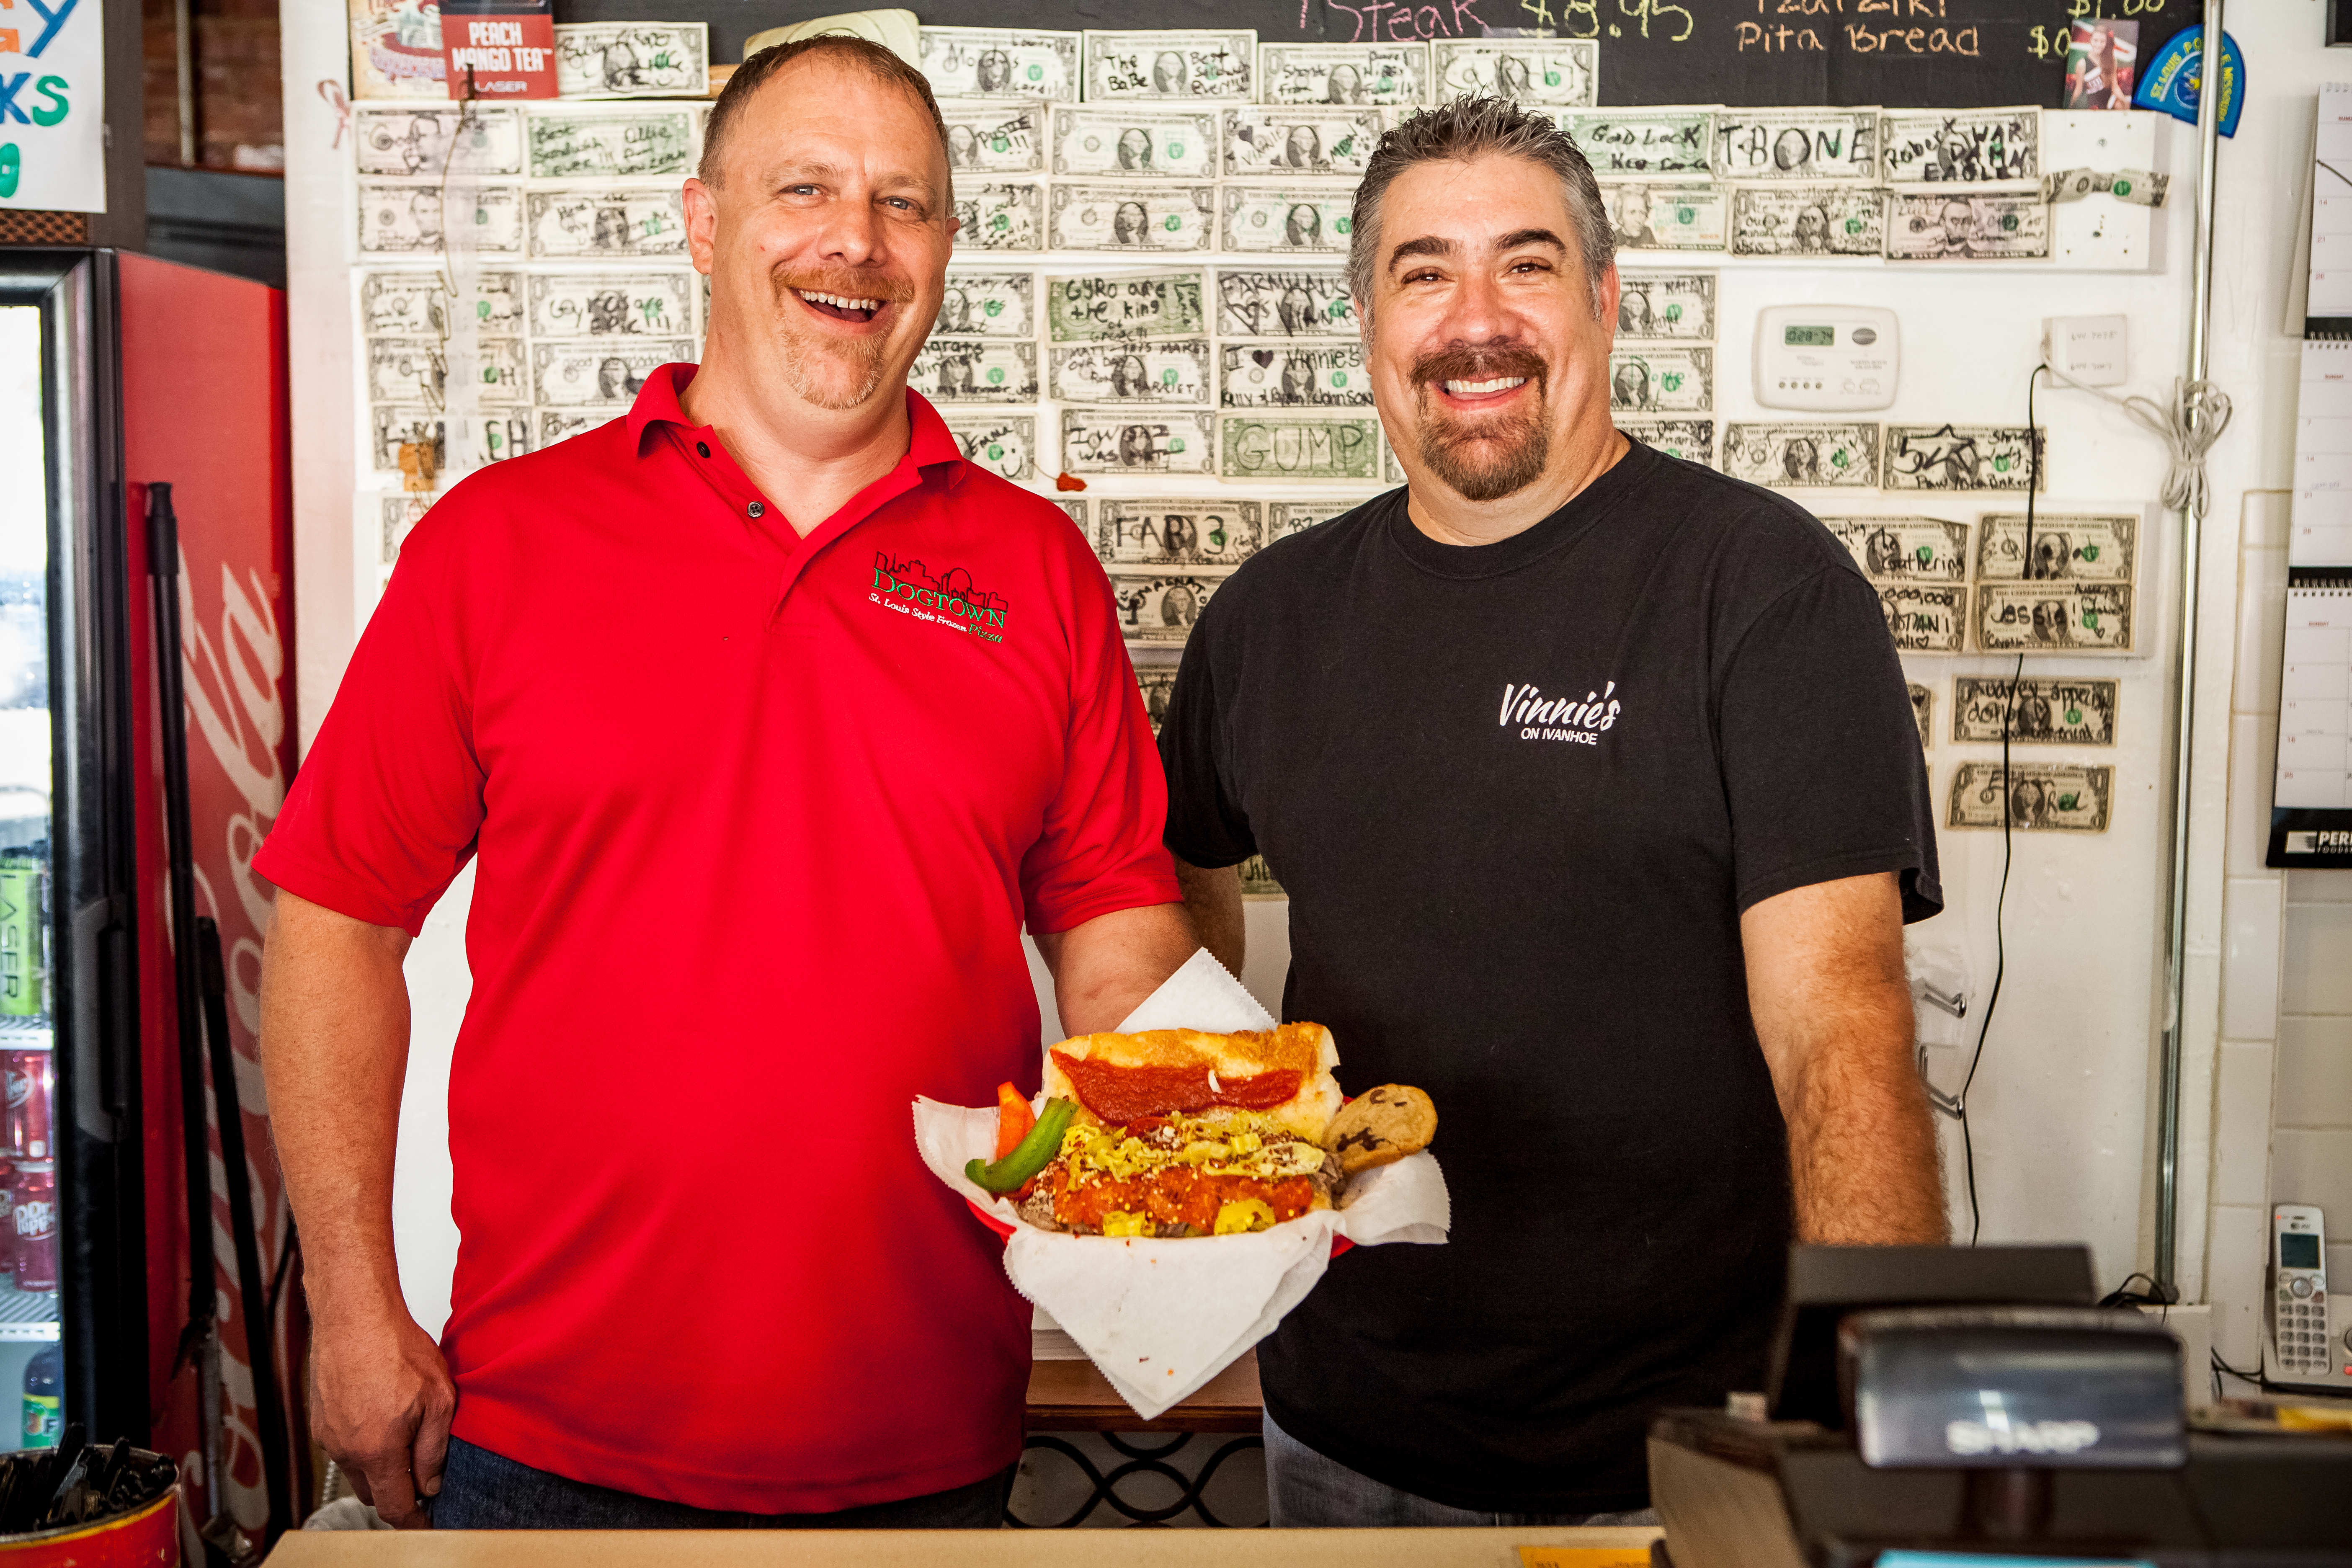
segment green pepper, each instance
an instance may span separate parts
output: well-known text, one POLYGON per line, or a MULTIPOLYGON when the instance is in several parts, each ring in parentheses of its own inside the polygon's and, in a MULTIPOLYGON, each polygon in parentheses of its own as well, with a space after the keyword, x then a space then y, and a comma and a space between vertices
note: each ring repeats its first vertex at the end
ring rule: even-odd
POLYGON ((1036 1123, 1009 1154, 991 1164, 975 1158, 968 1163, 965 1173, 970 1181, 992 1193, 1007 1194, 1017 1191, 1048 1164, 1059 1152, 1065 1133, 1077 1108, 1074 1101, 1056 1098, 1048 1100, 1036 1123))

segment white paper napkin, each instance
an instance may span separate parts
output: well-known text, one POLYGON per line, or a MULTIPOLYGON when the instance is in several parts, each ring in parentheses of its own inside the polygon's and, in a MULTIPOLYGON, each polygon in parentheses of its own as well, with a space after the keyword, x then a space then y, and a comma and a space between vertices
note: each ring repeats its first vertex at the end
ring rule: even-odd
MULTIPOLYGON (((1369 1172, 1351 1184, 1348 1208, 1316 1213, 1248 1236, 1171 1240, 1076 1237, 1020 1223, 1009 1198, 992 1195, 965 1179, 962 1169, 971 1158, 992 1158, 997 1111, 945 1105, 925 1099, 913 1107, 919 1151, 939 1179, 1015 1229, 1004 1252, 1007 1274, 1018 1290, 1060 1324, 1142 1418, 1152 1419, 1195 1391, 1265 1337, 1322 1277, 1335 1235, 1362 1246, 1399 1243, 1443 1244, 1450 1223, 1450 1204, 1439 1165, 1427 1152, 1369 1172)), ((1122 1023, 1120 1032, 1181 1026, 1221 1032, 1271 1028, 1276 1020, 1203 949, 1122 1023)))

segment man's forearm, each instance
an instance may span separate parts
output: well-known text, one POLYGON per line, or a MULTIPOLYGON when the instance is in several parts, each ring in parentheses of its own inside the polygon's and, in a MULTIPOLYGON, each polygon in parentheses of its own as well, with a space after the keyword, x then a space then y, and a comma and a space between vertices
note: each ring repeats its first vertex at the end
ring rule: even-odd
POLYGON ((1245 957, 1245 924, 1239 874, 1236 868, 1201 868, 1177 858, 1174 862, 1188 914, 1193 922, 1200 942, 1233 974, 1240 976, 1245 957))
POLYGON ((1814 1023, 1820 1032, 1780 1089, 1790 1146, 1797 1238, 1802 1242, 1849 1245, 1939 1244, 1948 1239, 1933 1121, 1912 1062, 1913 1016, 1907 990, 1896 990, 1814 1023))
POLYGON ((1065 1035, 1075 1036, 1113 1029, 1201 947, 1181 904, 1136 907, 1102 916, 1062 932, 1038 934, 1034 938, 1055 979, 1057 1008, 1065 1035))

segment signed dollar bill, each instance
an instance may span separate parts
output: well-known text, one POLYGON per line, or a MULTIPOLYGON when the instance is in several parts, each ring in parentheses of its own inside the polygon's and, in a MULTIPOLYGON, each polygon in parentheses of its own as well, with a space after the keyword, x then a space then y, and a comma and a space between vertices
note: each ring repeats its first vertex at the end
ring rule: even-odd
POLYGON ((1923 751, 1932 747, 1934 691, 1931 688, 1915 682, 1906 684, 1923 751))
POLYGON ((1352 224, 1353 187, 1307 187, 1223 185, 1222 247, 1232 252, 1346 255, 1352 224))
POLYGON ((1596 102, 1599 46, 1594 40, 1548 38, 1466 40, 1438 38, 1431 45, 1439 100, 1494 95, 1525 106, 1588 107, 1596 102))
POLYGON ((1707 179, 1711 176, 1715 113, 1711 108, 1648 107, 1560 112, 1558 122, 1585 154, 1597 175, 1604 180, 1632 176, 1671 179, 1707 179))
POLYGON ((1031 341, 1036 334, 1034 306, 1034 275, 1028 272, 990 272, 950 270, 935 331, 944 334, 1031 341))
POLYGON ((2040 175, 2041 110, 2034 106, 1925 110, 1890 110, 1880 116, 1879 152, 1883 179, 1890 184, 1986 185, 2036 183, 2040 175))
POLYGON ((1879 177, 1875 143, 1879 111, 1874 108, 1822 107, 1778 109, 1720 109, 1716 113, 1713 160, 1716 175, 1727 179, 1801 184, 1837 182, 1873 183, 1879 177))
POLYGON ((964 459, 1012 481, 1024 481, 1037 477, 1035 462, 1036 416, 1033 414, 1010 415, 960 409, 940 411, 943 421, 961 446, 964 459))
POLYGON ((1202 30, 1159 31, 1089 30, 1084 34, 1085 100, 1089 102, 1125 99, 1216 99, 1250 101, 1257 37, 1253 30, 1202 30))
POLYGON ((1198 334, 1205 329, 1202 273, 1194 270, 1149 272, 1119 276, 1048 277, 1045 280, 1048 326, 1052 341, 1058 343, 1198 334))
POLYGON ((965 184, 956 189, 954 205, 961 226, 953 242, 957 250, 1033 251, 1044 247, 1043 185, 1032 181, 965 184))
POLYGON ((1259 100, 1267 104, 1317 104, 1390 107, 1429 103, 1430 63, 1426 43, 1351 44, 1262 43, 1259 51, 1259 100))
POLYGON ((1732 200, 1730 252, 1738 256, 1880 256, 1885 247, 1883 194, 1876 189, 1850 185, 1793 185, 1778 187, 1740 186, 1732 200))
POLYGON ((1276 500, 1266 503, 1267 519, 1265 543, 1268 545, 1353 510, 1366 503, 1360 498, 1317 498, 1313 499, 1276 500))
POLYGON ((1728 189, 1702 184, 1653 185, 1636 183, 1612 185, 1602 192, 1620 251, 1698 252, 1725 250, 1730 226, 1731 195, 1728 189))
POLYGON ((1955 191, 1938 195, 1891 193, 1887 198, 1885 255, 1892 260, 1962 261, 2041 259, 2050 254, 2050 208, 2035 195, 1974 195, 1955 191))
POLYGON ((450 103, 439 106, 357 107, 354 111, 354 140, 358 171, 361 174, 437 178, 445 174, 518 174, 523 172, 521 115, 517 108, 450 103))
POLYGON ((1736 478, 1769 488, 1872 488, 1876 484, 1878 466, 1878 427, 1870 424, 1729 423, 1723 427, 1721 470, 1736 478))
POLYGON ((696 360, 696 345, 690 341, 622 340, 532 343, 533 401, 541 407, 625 406, 633 402, 646 377, 664 363, 696 360))
POLYGON ((610 409, 582 411, 568 409, 543 408, 537 410, 536 449, 542 449, 562 440, 597 427, 617 416, 610 409))
POLYGON ((1889 424, 1885 428, 1885 489, 1917 490, 2021 490, 2047 486, 2034 481, 2046 464, 2046 432, 2016 427, 1966 426, 1912 426, 1889 424))
POLYGON ((946 339, 932 337, 922 345, 908 373, 908 384, 936 403, 1032 403, 1039 395, 1035 344, 987 339, 946 339))
POLYGON ((1711 342, 1715 335, 1715 303, 1718 276, 1712 272, 1622 272, 1617 338, 1620 342, 1635 341, 1711 342))
POLYGON ((380 563, 387 566, 395 563, 401 543, 429 509, 432 498, 426 495, 394 494, 379 496, 377 513, 380 533, 380 563))
POLYGON ((1822 520, 1870 579, 1885 582, 1906 581, 1962 584, 1968 580, 1969 524, 1928 517, 1830 517, 1822 520))
POLYGON ((1236 868, 1244 900, 1287 900, 1286 891, 1276 879, 1267 858, 1261 854, 1249 857, 1236 868))
POLYGON ((1048 395, 1064 402, 1128 405, 1204 405, 1209 401, 1210 346, 1206 339, 1095 342, 1052 349, 1049 353, 1048 395))
POLYGON ((1061 411, 1061 468, 1074 474, 1211 474, 1215 461, 1214 416, 1206 411, 1172 410, 1150 417, 1118 409, 1074 408, 1061 411))
MULTIPOLYGON (((446 468, 447 448, 446 420, 442 411, 414 405, 372 406, 371 429, 373 466, 378 471, 407 477, 402 467, 402 447, 412 445, 429 448, 433 469, 446 468)), ((463 434, 473 465, 479 468, 530 449, 528 413, 519 409, 509 413, 493 411, 464 421, 463 434)))
MULTIPOLYGON (((359 245, 362 252, 383 254, 431 254, 442 250, 444 237, 443 195, 438 185, 362 184, 359 187, 359 245)), ((511 186, 476 186, 461 217, 471 224, 475 249, 509 254, 522 248, 520 191, 511 186)))
POLYGON ((1014 94, 1071 103, 1078 100, 1080 34, 1069 32, 922 26, 918 34, 918 64, 939 97, 993 97, 1014 94))
POLYGON ((708 24, 700 22, 602 22, 556 25, 555 68, 558 97, 571 99, 655 97, 699 98, 708 95, 709 54, 708 24))
POLYGON ((1661 346, 1645 344, 1612 350, 1610 358, 1612 411, 1644 415, 1705 413, 1712 410, 1713 352, 1706 347, 1661 346))
POLYGON ((1379 110, 1250 105, 1223 110, 1223 174, 1229 177, 1265 177, 1292 179, 1320 176, 1360 178, 1384 129, 1379 110))
POLYGON ((1182 645, 1214 591, 1223 584, 1223 577, 1111 573, 1110 580, 1123 636, 1128 642, 1137 644, 1182 645))
POLYGON ((1094 542, 1097 558, 1107 566, 1234 567, 1265 545, 1264 501, 1218 499, 1106 499, 1098 504, 1094 542))
POLYGON ((581 180, 654 178, 685 174, 693 168, 693 125, 686 109, 628 109, 619 111, 566 106, 559 112, 533 112, 526 119, 530 174, 532 178, 581 180))
POLYGON ((690 274, 683 271, 651 271, 625 274, 533 272, 528 279, 529 318, 531 336, 541 339, 637 336, 674 339, 693 334, 690 274))
POLYGON ((2059 583, 1984 584, 1976 588, 1976 643, 1979 651, 2034 653, 2130 652, 2134 647, 2133 590, 2124 584, 2059 583))
POLYGON ((1228 408, 1370 407, 1373 400, 1360 343, 1259 342, 1223 343, 1220 371, 1220 404, 1228 408))
POLYGON ((1052 186, 1048 240, 1051 249, 1185 252, 1208 250, 1213 237, 1213 187, 1207 184, 1055 184, 1052 186))
POLYGON ((1627 417, 1613 420, 1620 432, 1671 457, 1709 467, 1715 466, 1715 422, 1710 419, 1643 418, 1627 417))
POLYGON ((2018 743, 2062 743, 2084 746, 2113 746, 2120 682, 2115 679, 2029 677, 2021 679, 1959 677, 1955 679, 1954 742, 2000 742, 2004 737, 2018 743))
POLYGON ((1055 114, 1053 132, 1053 173, 1058 176, 1213 180, 1218 173, 1219 121, 1216 110, 1151 102, 1065 107, 1055 114))
MULTIPOLYGON (((360 296, 361 330, 367 337, 419 336, 439 341, 448 333, 450 299, 445 276, 437 270, 369 271, 362 275, 360 296)), ((478 333, 485 338, 521 336, 526 330, 521 273, 509 271, 483 271, 473 274, 471 299, 458 310, 473 317, 478 333)))
POLYGON ((1369 413, 1359 418, 1326 414, 1226 416, 1222 419, 1220 474, 1228 479, 1262 479, 1370 480, 1378 474, 1379 421, 1369 413))
POLYGON ((1171 697, 1179 666, 1138 664, 1136 671, 1140 693, 1154 738, 1158 737, 1171 697))
POLYGON ((2079 167, 2044 175, 2042 184, 2042 199, 2050 202, 2079 201, 2095 194, 2107 194, 2127 204, 2158 207, 2164 205, 2169 176, 2143 170, 2125 169, 2109 172, 2079 167))
POLYGON ((439 408, 445 401, 446 366, 438 340, 387 338, 369 340, 367 349, 369 398, 372 403, 415 403, 439 408))
POLYGON ((2063 579, 2128 583, 2134 579, 2139 517, 2134 514, 2106 515, 2059 513, 2036 513, 2029 540, 2026 516, 2019 514, 1990 514, 1981 519, 1976 575, 1983 581, 2063 579))
POLYGON ((1221 335, 1261 338, 1297 337, 1359 338, 1360 323, 1342 273, 1338 268, 1301 268, 1263 270, 1220 269, 1216 274, 1217 331, 1221 335))
POLYGON ((2114 769, 2108 765, 2069 763, 2026 763, 1970 761, 1960 763, 1952 779, 1947 819, 1948 827, 2000 829, 2006 825, 2018 831, 2049 830, 2095 833, 2105 832, 2109 822, 2114 769))
POLYGON ((687 252, 681 190, 668 189, 530 191, 527 195, 526 224, 530 255, 536 258, 602 259, 646 257, 682 258, 687 252))
POLYGON ((1874 584, 1895 646, 1900 651, 1925 653, 1958 653, 1964 647, 1969 596, 1965 584, 1897 582, 1874 584))
POLYGON ((1091 538, 1091 531, 1088 521, 1087 503, 1084 500, 1055 498, 1051 502, 1064 512, 1084 538, 1091 538))
POLYGON ((1045 168, 1047 107, 1043 100, 1026 98, 984 100, 940 99, 938 104, 946 131, 950 177, 1002 176, 1042 174, 1045 168))

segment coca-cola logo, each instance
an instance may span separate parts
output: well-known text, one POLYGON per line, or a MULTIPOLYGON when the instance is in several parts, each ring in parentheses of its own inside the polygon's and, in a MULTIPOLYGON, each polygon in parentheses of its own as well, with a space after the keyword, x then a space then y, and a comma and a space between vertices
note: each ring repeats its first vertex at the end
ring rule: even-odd
POLYGON ((39 1237, 54 1233, 53 1204, 48 1201, 37 1200, 16 1204, 14 1207, 14 1219, 16 1233, 20 1237, 39 1237))

